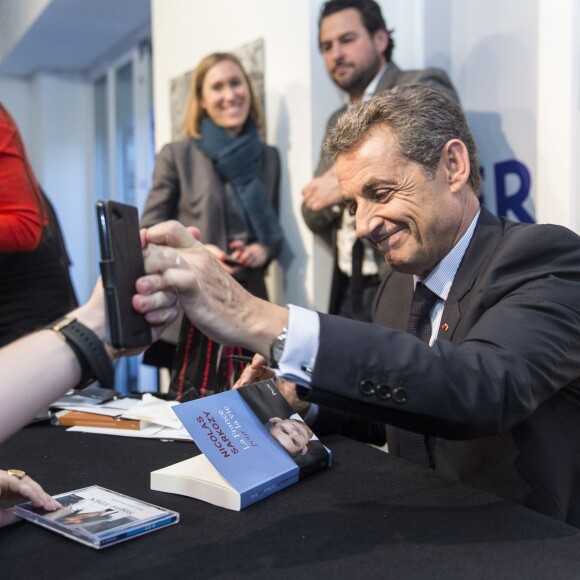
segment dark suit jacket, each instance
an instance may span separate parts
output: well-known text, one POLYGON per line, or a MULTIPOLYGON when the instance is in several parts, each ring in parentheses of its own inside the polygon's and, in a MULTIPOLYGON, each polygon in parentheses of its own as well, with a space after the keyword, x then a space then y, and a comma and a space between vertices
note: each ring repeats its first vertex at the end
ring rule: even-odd
MULTIPOLYGON (((305 222, 312 231, 320 236, 332 247, 335 257, 334 269, 329 308, 330 314, 338 312, 343 283, 343 277, 338 267, 335 243, 336 239, 336 231, 341 227, 342 212, 337 212, 335 208, 329 207, 319 211, 311 211, 302 203, 302 212, 305 222)), ((458 96, 450 80, 444 71, 437 68, 403 71, 398 68, 395 63, 391 62, 378 83, 375 95, 400 85, 421 84, 433 86, 455 101, 459 102, 458 96)), ((319 176, 326 172, 332 165, 332 161, 322 148, 315 176, 319 176)), ((332 114, 327 124, 325 136, 334 128, 338 119, 347 109, 346 105, 332 114)), ((387 271, 383 257, 375 251, 375 258, 382 278, 387 271)))
MULTIPOLYGON (((311 230, 327 242, 334 252, 334 263, 329 305, 329 311, 332 315, 338 312, 345 280, 345 276, 338 267, 336 247, 336 232, 341 227, 342 212, 330 207, 319 211, 311 211, 302 203, 302 212, 305 222, 311 230)), ((357 416, 331 409, 321 409, 312 427, 317 434, 339 433, 361 441, 382 445, 385 441, 384 426, 377 422, 372 422, 357 416)), ((410 84, 424 84, 433 86, 458 102, 458 96, 449 78, 443 70, 435 68, 405 71, 401 70, 391 61, 378 83, 375 95, 399 85, 410 84)), ((326 172, 332 164, 332 159, 321 149, 319 160, 315 175, 319 176, 326 172)), ((387 274, 388 270, 383 256, 375 250, 375 258, 381 279, 387 274)), ((335 125, 338 119, 346 110, 346 105, 332 114, 327 124, 326 136, 335 125)))
MULTIPOLYGON (((308 398, 315 402, 347 410, 403 428, 430 435, 435 469, 442 474, 521 503, 550 516, 580 527, 580 237, 560 226, 520 224, 497 218, 483 208, 473 237, 457 273, 444 309, 438 338, 431 347, 399 329, 406 328, 412 292, 412 276, 392 272, 383 283, 377 299, 376 324, 367 324, 321 314, 320 346, 308 398)), ((391 449, 396 452, 397 440, 393 440, 391 449)))

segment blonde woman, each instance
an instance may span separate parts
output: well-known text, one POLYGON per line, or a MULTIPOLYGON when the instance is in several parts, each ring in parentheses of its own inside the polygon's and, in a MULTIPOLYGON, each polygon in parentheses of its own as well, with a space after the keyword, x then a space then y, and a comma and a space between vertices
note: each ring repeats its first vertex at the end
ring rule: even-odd
MULTIPOLYGON (((164 145, 156 159, 152 186, 142 217, 142 225, 146 227, 174 218, 187 226, 197 226, 202 232, 202 241, 228 272, 254 295, 267 299, 265 280, 266 266, 279 254, 283 234, 278 221, 278 196, 280 165, 277 149, 261 142, 258 130, 262 122, 262 115, 247 74, 237 57, 229 53, 214 53, 203 58, 195 70, 183 125, 184 139, 164 145)), ((177 332, 172 332, 145 354, 145 362, 159 366, 171 367, 175 350, 169 345, 177 340, 177 332)), ((216 348, 203 344, 204 357, 212 347, 211 369, 198 367, 195 372, 207 377, 214 371, 216 348)))

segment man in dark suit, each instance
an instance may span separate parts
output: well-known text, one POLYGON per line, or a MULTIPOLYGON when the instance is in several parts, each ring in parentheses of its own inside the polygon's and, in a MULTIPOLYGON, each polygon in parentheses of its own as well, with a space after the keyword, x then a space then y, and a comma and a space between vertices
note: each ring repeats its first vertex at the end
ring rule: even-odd
POLYGON ((268 357, 282 379, 300 384, 300 397, 391 424, 390 453, 403 452, 401 428, 419 434, 419 447, 435 471, 580 527, 580 238, 561 226, 521 224, 494 216, 478 203, 479 178, 476 147, 461 109, 437 90, 417 84, 388 92, 343 115, 328 141, 345 204, 356 217, 357 233, 381 252, 393 270, 379 290, 375 325, 290 306, 286 309, 254 298, 225 278, 189 234, 172 223, 148 231, 147 241, 174 247, 150 247, 145 268, 154 274, 137 286, 145 295, 135 301, 140 311, 173 301, 175 291, 187 316, 217 340, 238 344, 268 357), (421 337, 410 334, 409 322, 415 314, 415 297, 428 293, 435 299, 427 311, 429 333, 421 337))
MULTIPOLYGON (((401 71, 391 59, 394 46, 392 31, 388 31, 379 6, 374 0, 329 0, 322 7, 319 22, 319 45, 328 73, 336 85, 346 93, 349 104, 359 104, 384 91, 405 84, 427 84, 440 89, 451 98, 458 100, 456 92, 445 72, 435 68, 401 71)), ((373 301, 381 278, 385 276, 388 270, 383 257, 368 244, 357 240, 353 219, 343 208, 333 161, 325 152, 321 150, 315 178, 303 188, 302 214, 308 227, 333 247, 334 265, 329 307, 329 312, 359 320, 370 321, 373 301)), ((347 108, 346 104, 330 116, 325 133, 331 131, 340 116, 347 108)))

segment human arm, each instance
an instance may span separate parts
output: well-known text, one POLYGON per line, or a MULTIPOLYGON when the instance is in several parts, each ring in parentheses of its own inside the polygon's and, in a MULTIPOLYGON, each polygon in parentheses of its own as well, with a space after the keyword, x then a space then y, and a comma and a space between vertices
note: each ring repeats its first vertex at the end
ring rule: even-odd
MULTIPOLYGON (((533 414, 543 402, 552 397, 551 408, 560 400, 573 400, 576 383, 580 374, 580 354, 577 347, 580 307, 577 285, 580 254, 577 236, 566 230, 552 226, 513 227, 500 239, 482 267, 482 259, 487 248, 472 244, 461 265, 472 273, 466 276, 460 269, 443 313, 444 328, 431 348, 404 332, 325 316, 320 317, 320 347, 309 391, 301 394, 313 402, 351 411, 395 426, 450 439, 466 439, 506 432, 533 414)), ((384 292, 385 301, 398 303, 393 295, 384 292)))
MULTIPOLYGON (((54 511, 62 506, 43 490, 39 484, 27 475, 21 479, 10 474, 4 470, 0 470, 0 500, 9 499, 18 499, 27 500, 31 502, 33 506, 49 511, 54 511)), ((0 528, 20 520, 14 514, 13 508, 0 508, 0 528)))
MULTIPOLYGON (((452 341, 439 338, 431 347, 406 332, 328 315, 317 315, 320 326, 312 365, 307 364, 309 354, 302 354, 303 363, 285 368, 286 348, 281 360, 279 377, 293 382, 302 365, 312 366, 312 375, 297 392, 301 398, 411 430, 452 439, 465 439, 505 432, 534 412, 541 403, 579 379, 580 375, 580 351, 577 347, 580 324, 580 243, 576 234, 556 226, 523 226, 511 224, 500 238, 480 246, 477 231, 461 267, 477 269, 467 276, 459 270, 442 317, 452 341)), ((185 314, 209 336, 224 344, 239 344, 265 356, 282 327, 288 327, 289 356, 300 351, 306 340, 293 336, 314 327, 311 320, 297 329, 287 310, 251 296, 232 280, 226 279, 201 246, 184 240, 177 224, 160 224, 160 228, 148 232, 148 240, 175 247, 188 266, 178 270, 170 268, 177 254, 172 248, 154 248, 146 262, 146 271, 152 273, 138 282, 138 303, 145 311, 164 300, 167 293, 178 292, 185 314)), ((484 231, 495 227, 486 222, 484 231)))
POLYGON ((340 434, 367 443, 378 445, 384 445, 386 441, 386 432, 384 424, 374 421, 343 411, 327 407, 319 407, 298 397, 296 383, 277 378, 275 372, 270 368, 268 359, 257 353, 246 367, 232 388, 237 388, 257 382, 269 379, 275 379, 277 388, 295 411, 299 414, 318 436, 333 434, 340 434))
MULTIPOLYGON (((68 390, 77 386, 81 380, 81 365, 73 350, 62 338, 59 333, 49 329, 42 329, 19 339, 0 349, 0 375, 3 379, 0 383, 0 443, 34 418, 39 411, 46 408, 68 390)), ((67 314, 67 318, 74 318, 94 333, 100 339, 105 342, 106 328, 103 289, 100 280, 95 287, 91 296, 86 303, 67 314)), ((152 339, 156 340, 169 323, 176 319, 179 311, 174 300, 166 301, 161 311, 155 311, 155 322, 152 326, 152 339)), ((135 354, 135 351, 127 352, 115 351, 107 346, 110 356, 115 357, 125 354, 135 354)))
MULTIPOLYGON (((320 154, 314 177, 302 190, 303 199, 301 210, 305 223, 313 233, 321 235, 326 239, 327 243, 331 243, 332 232, 340 226, 340 220, 342 213, 341 197, 333 161, 321 145, 320 154)), ((345 108, 342 108, 329 117, 325 132, 325 137, 336 123, 345 108)))
POLYGON ((133 304, 138 311, 145 313, 147 319, 154 324, 157 320, 155 309, 175 301, 175 295, 179 295, 179 302, 187 317, 205 334, 220 344, 236 344, 268 357, 271 344, 288 322, 288 313, 286 309, 253 296, 232 278, 204 247, 191 236, 180 223, 173 221, 154 226, 146 231, 148 246, 145 251, 145 270, 149 274, 137 281, 138 295, 134 297, 133 304), (179 255, 180 267, 174 266, 179 255))

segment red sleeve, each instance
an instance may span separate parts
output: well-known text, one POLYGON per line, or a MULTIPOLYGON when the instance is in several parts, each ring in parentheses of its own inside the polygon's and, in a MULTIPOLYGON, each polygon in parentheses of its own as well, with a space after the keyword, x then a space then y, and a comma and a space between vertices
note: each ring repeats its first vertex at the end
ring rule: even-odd
POLYGON ((40 242, 44 225, 42 212, 38 205, 35 186, 30 180, 25 168, 27 161, 23 157, 22 147, 17 134, 17 128, 6 118, 0 115, 0 252, 33 251, 40 242))

